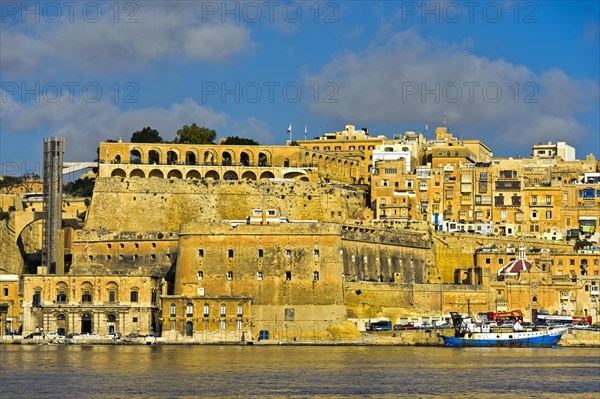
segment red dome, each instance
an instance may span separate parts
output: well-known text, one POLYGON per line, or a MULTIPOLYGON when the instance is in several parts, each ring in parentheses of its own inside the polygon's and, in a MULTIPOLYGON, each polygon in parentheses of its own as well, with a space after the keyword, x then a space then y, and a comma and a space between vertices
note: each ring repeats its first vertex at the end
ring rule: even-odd
POLYGON ((532 265, 533 264, 525 259, 518 259, 511 262, 503 268, 498 271, 498 275, 514 275, 518 274, 523 271, 529 271, 532 265))

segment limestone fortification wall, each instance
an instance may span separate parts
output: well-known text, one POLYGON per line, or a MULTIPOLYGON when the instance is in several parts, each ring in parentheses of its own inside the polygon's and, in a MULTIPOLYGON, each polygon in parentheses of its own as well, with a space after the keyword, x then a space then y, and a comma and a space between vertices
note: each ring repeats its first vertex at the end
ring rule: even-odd
POLYGON ((486 287, 470 285, 438 284, 410 284, 359 282, 347 282, 344 287, 346 304, 349 318, 367 319, 372 318, 387 318, 395 322, 401 318, 414 317, 446 316, 452 311, 456 311, 466 314, 469 307, 472 313, 487 312, 493 301, 493 292, 486 287))
POLYGON ((439 269, 442 283, 454 283, 454 271, 458 268, 465 268, 475 265, 475 260, 474 255, 476 250, 484 246, 489 246, 495 244, 502 248, 509 244, 516 249, 522 242, 526 247, 549 248, 554 249, 560 252, 572 252, 573 244, 568 242, 539 239, 511 237, 492 236, 492 237, 463 233, 434 232, 432 236, 435 249, 436 259, 436 263, 439 269))
POLYGON ((99 178, 96 182, 94 193, 85 228, 89 230, 107 230, 119 232, 178 231, 181 224, 192 221, 213 222, 223 220, 244 220, 250 213, 253 208, 278 209, 291 220, 313 220, 342 222, 347 219, 355 219, 361 216, 364 210, 365 196, 363 192, 348 190, 332 185, 296 182, 246 181, 221 181, 166 179, 114 178, 99 178))

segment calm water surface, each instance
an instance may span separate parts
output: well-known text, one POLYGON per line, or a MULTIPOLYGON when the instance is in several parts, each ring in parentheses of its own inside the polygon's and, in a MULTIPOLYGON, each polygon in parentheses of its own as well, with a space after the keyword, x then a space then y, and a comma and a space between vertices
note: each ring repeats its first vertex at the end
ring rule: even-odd
POLYGON ((301 347, 279 346, 58 346, 0 345, 0 395, 1 399, 18 398, 116 398, 133 397, 156 398, 191 398, 195 397, 234 398, 260 397, 303 398, 365 397, 384 398, 409 397, 425 398, 434 396, 472 398, 532 397, 540 398, 600 397, 600 349, 565 348, 561 349, 538 349, 472 348, 467 349, 415 347, 301 347))

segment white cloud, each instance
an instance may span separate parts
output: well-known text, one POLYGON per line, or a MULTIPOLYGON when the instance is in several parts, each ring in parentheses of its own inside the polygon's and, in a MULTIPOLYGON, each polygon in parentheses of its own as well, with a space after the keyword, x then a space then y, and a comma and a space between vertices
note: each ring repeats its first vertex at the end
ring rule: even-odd
POLYGON ((195 3, 147 2, 131 2, 138 8, 132 18, 138 22, 124 22, 128 14, 122 10, 118 23, 114 22, 114 3, 105 3, 101 18, 96 22, 83 19, 81 10, 74 13, 75 19, 71 23, 67 13, 57 23, 51 23, 42 17, 39 22, 26 19, 24 23, 3 24, 1 28, 0 45, 2 52, 0 67, 7 76, 23 76, 31 73, 62 70, 109 74, 113 71, 136 70, 150 62, 172 58, 184 57, 190 60, 223 61, 253 46, 249 31, 243 25, 227 22, 215 21, 203 22, 199 9, 195 3))
POLYGON ((8 95, 5 110, 0 116, 4 131, 25 134, 34 131, 44 130, 48 135, 65 137, 67 143, 66 158, 73 160, 90 160, 96 157, 95 150, 99 141, 122 137, 124 141, 129 141, 132 132, 147 126, 157 129, 165 140, 173 139, 177 130, 186 124, 195 123, 217 129, 227 125, 227 116, 223 113, 199 105, 191 99, 186 99, 179 103, 172 104, 167 108, 155 107, 123 111, 108 101, 101 101, 94 103, 83 101, 80 97, 72 103, 65 97, 54 103, 45 101, 26 104, 16 102, 8 95))
POLYGON ((305 79, 310 82, 335 82, 339 88, 338 103, 317 102, 311 105, 312 111, 347 122, 371 122, 397 124, 424 124, 433 120, 441 121, 446 113, 450 124, 464 129, 477 128, 476 135, 486 141, 508 140, 517 145, 530 145, 542 140, 569 140, 572 144, 582 139, 585 130, 575 117, 580 113, 588 112, 598 99, 598 85, 592 82, 576 80, 556 69, 537 74, 525 66, 511 63, 501 59, 493 60, 468 52, 468 43, 456 46, 426 40, 411 30, 387 36, 385 44, 374 43, 362 52, 337 54, 331 62, 315 73, 305 79))
POLYGON ((128 142, 133 132, 147 126, 157 129, 165 140, 172 140, 176 135, 176 131, 184 125, 196 124, 217 130, 219 137, 236 136, 251 138, 265 144, 272 140, 267 123, 251 116, 245 120, 235 120, 224 113, 202 105, 188 98, 178 103, 174 103, 167 107, 152 107, 128 110, 122 110, 109 101, 87 102, 80 97, 71 102, 66 95, 55 102, 44 101, 27 103, 18 102, 10 95, 0 91, 4 107, 0 107, 0 118, 2 122, 3 134, 19 134, 26 135, 32 132, 43 131, 45 136, 58 136, 66 138, 66 160, 91 160, 97 157, 95 152, 98 142, 108 139, 116 139, 120 138, 128 142))

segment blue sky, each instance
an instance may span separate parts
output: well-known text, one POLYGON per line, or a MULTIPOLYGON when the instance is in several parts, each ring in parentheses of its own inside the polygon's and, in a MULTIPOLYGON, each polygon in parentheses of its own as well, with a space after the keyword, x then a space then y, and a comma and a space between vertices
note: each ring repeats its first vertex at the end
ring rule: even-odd
POLYGON ((347 123, 369 128, 373 134, 391 135, 409 130, 423 131, 428 124, 430 136, 446 115, 448 128, 461 138, 480 138, 492 148, 496 156, 528 156, 533 143, 564 140, 576 147, 579 159, 591 152, 600 156, 600 6, 598 1, 500 1, 272 2, 131 1, 127 2, 0 2, 0 150, 1 174, 21 174, 39 169, 43 136, 60 135, 67 139, 66 160, 93 160, 98 140, 130 138, 132 132, 148 125, 159 130, 165 139, 172 139, 177 129, 193 122, 216 129, 219 137, 235 135, 256 139, 263 144, 284 144, 288 125, 292 123, 294 138, 303 138, 306 124, 309 137, 342 129, 347 123))

